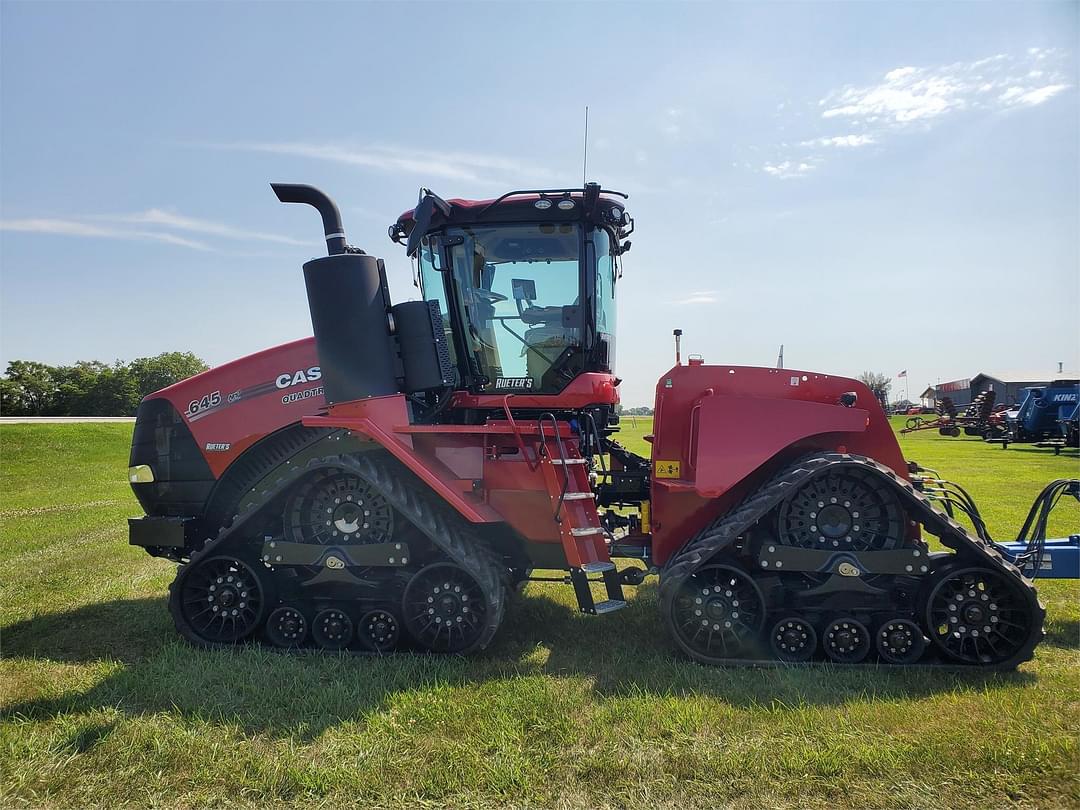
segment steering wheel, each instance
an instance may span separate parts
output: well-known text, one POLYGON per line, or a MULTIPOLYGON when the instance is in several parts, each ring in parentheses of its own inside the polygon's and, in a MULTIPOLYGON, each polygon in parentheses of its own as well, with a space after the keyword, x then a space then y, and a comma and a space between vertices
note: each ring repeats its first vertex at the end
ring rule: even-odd
POLYGON ((474 295, 478 297, 493 303, 503 302, 508 300, 507 296, 498 293, 493 291, 479 288, 473 290, 474 295))

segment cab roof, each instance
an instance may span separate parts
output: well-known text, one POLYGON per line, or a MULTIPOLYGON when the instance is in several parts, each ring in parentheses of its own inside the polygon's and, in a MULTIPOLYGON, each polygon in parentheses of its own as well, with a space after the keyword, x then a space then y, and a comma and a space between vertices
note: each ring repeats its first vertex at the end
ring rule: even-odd
MULTIPOLYGON (((618 229, 630 223, 625 211, 626 193, 588 187, 584 189, 561 189, 512 191, 496 198, 480 200, 453 198, 445 201, 449 206, 449 214, 445 215, 440 211, 434 215, 428 230, 450 225, 463 225, 490 222, 542 221, 561 222, 585 221, 618 229)), ((390 229, 391 238, 407 236, 414 226, 416 207, 402 213, 390 229)))

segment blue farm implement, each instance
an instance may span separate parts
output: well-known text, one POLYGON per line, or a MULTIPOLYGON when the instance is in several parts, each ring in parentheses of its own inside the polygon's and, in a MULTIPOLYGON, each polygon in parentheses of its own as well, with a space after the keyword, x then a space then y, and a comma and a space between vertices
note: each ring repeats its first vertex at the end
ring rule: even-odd
POLYGON ((991 420, 985 437, 988 442, 1000 442, 1005 449, 1010 443, 1029 443, 1039 447, 1053 448, 1057 454, 1063 448, 1080 446, 1078 424, 1080 417, 1080 381, 1070 380, 1057 382, 1049 386, 1028 388, 1018 408, 1004 412, 999 419, 991 420))

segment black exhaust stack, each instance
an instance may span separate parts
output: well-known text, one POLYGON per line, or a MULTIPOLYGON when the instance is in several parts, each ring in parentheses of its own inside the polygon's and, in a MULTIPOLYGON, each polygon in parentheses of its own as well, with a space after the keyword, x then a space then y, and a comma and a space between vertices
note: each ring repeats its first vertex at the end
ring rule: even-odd
POLYGON ((348 246, 338 208, 326 194, 310 185, 270 184, 279 200, 286 203, 303 203, 313 206, 321 214, 329 256, 309 260, 303 267, 312 324, 321 368, 326 400, 329 404, 399 393, 395 362, 396 349, 390 328, 390 300, 383 261, 348 246))

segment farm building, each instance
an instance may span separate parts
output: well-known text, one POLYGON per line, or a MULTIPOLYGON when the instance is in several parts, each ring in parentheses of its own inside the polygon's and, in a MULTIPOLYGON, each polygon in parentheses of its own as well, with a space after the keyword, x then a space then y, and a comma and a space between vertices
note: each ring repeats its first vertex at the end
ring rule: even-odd
POLYGON ((968 405, 978 394, 991 390, 995 391, 997 403, 1013 404, 1019 401, 1021 389, 1033 386, 1045 386, 1062 375, 1033 372, 1019 372, 994 374, 981 372, 972 377, 938 384, 927 389, 922 395, 921 399, 932 404, 946 396, 950 397, 956 406, 961 407, 968 405))

